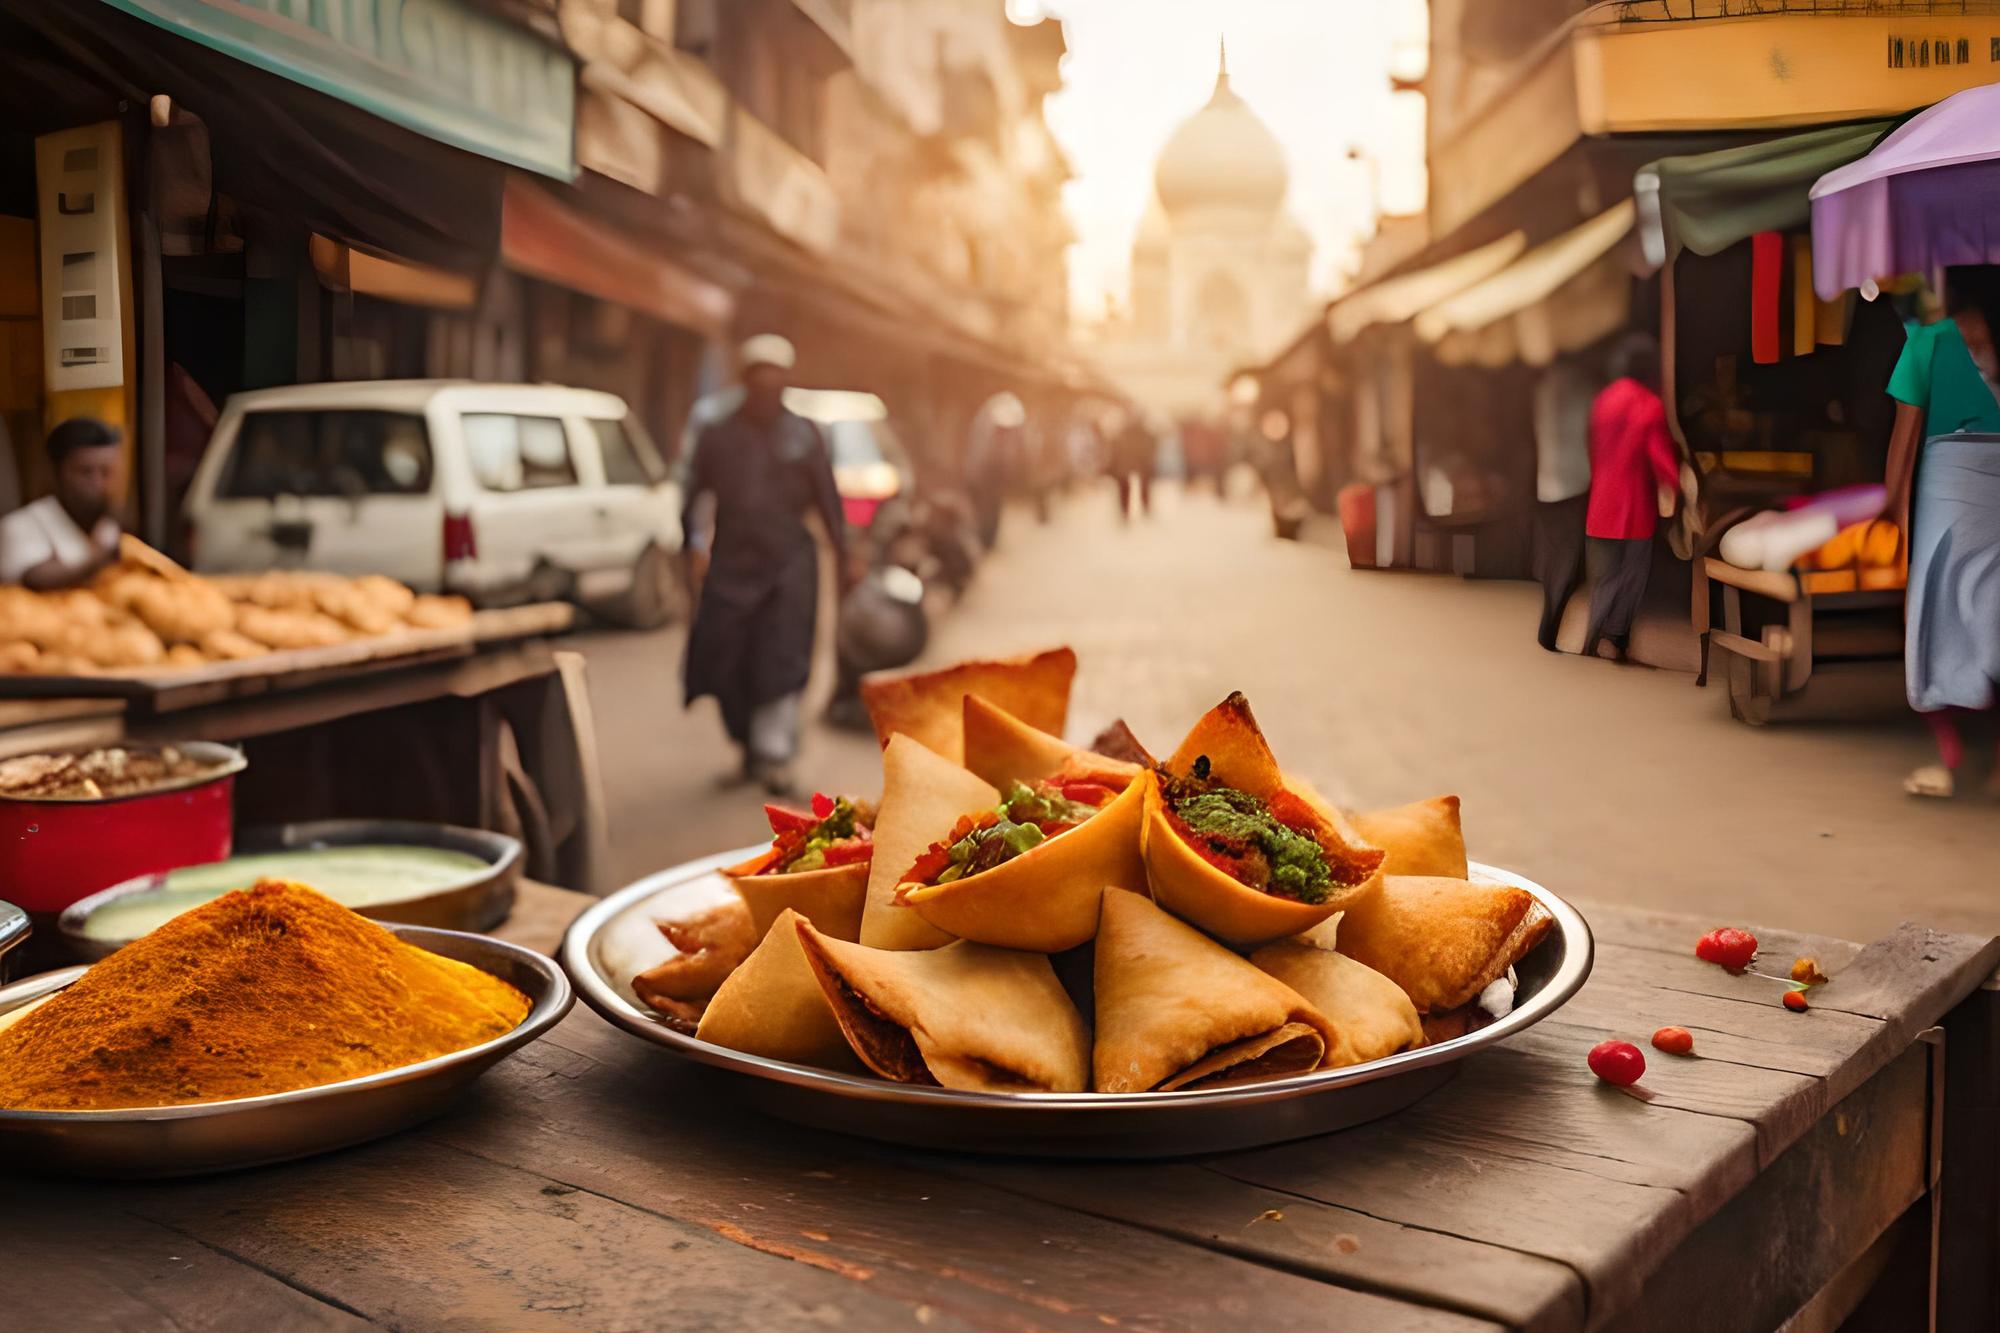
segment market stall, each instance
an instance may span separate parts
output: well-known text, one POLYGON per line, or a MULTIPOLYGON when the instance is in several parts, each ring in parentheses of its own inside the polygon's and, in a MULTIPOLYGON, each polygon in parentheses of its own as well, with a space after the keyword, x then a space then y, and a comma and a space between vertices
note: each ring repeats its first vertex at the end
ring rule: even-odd
POLYGON ((1900 320, 1890 304, 1815 298, 1807 191, 1823 172, 1862 155, 1888 128, 1882 121, 1817 130, 1717 152, 1659 159, 1637 173, 1642 242, 1661 265, 1662 339, 1669 419, 1692 467, 1694 491, 1672 536, 1676 552, 1694 563, 1689 623, 1701 640, 1701 685, 1720 650, 1735 716, 1754 723, 1805 710, 1854 716, 1892 706, 1900 673, 1900 578, 1893 569, 1799 569, 1792 553, 1770 562, 1733 563, 1721 546, 1725 534, 1748 518, 1831 490, 1880 481, 1892 408, 1883 390, 1904 339, 1900 320))
MULTIPOLYGON (((547 881, 598 889, 604 837, 592 725, 581 657, 555 646, 575 618, 569 605, 534 605, 477 612, 453 599, 417 598, 385 580, 347 580, 311 573, 209 581, 148 556, 113 566, 88 588, 44 595, 3 588, 13 671, 0 675, 0 758, 137 745, 217 743, 240 749, 255 776, 237 785, 235 821, 245 829, 349 818, 421 820, 510 833, 525 843, 527 869, 547 881)), ((169 868, 133 863, 126 874, 169 868)))

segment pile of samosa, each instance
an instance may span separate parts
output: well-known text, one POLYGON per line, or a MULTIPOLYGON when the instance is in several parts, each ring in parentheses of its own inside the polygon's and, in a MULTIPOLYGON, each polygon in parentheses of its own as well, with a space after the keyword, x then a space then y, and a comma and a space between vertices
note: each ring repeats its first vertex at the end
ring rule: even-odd
POLYGON ((682 957, 634 981, 638 994, 681 1019, 698 1012, 697 1038, 760 1057, 915 1084, 985 1092, 1139 1092, 1210 1088, 1374 1061, 1477 1026, 1496 1001, 1477 1002, 1547 933, 1553 918, 1522 888, 1471 879, 1455 795, 1377 813, 1345 814, 1280 768, 1241 694, 1211 709, 1165 761, 1153 760, 1120 723, 1086 748, 1062 741, 1076 657, 1070 649, 866 682, 863 693, 884 748, 884 782, 866 860, 787 871, 768 852, 726 872, 744 897, 741 959, 706 956, 706 972, 727 971, 710 995, 657 1000, 658 979, 688 964, 682 957), (1221 792, 1216 801, 1254 812, 1274 852, 1247 872, 1223 853, 1246 845, 1187 823, 1188 793, 1221 792), (1053 802, 996 865, 945 854, 965 830, 1004 821, 1026 786, 1053 802))

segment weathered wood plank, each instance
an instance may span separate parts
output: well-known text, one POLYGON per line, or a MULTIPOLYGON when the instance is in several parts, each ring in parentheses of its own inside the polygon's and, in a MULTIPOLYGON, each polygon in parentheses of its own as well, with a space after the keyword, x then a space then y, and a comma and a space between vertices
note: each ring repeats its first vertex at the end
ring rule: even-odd
POLYGON ((1188 1164, 1046 1165, 953 1160, 943 1167, 951 1173, 1094 1215, 1134 1224, 1216 1250, 1356 1288, 1491 1319, 1528 1333, 1550 1333, 1582 1326, 1583 1288, 1579 1276, 1568 1266, 1512 1249, 1404 1226, 1359 1212, 1241 1183, 1206 1167, 1188 1164))
MULTIPOLYGON (((1796 1142, 1749 1188, 1663 1257, 1636 1301, 1619 1309, 1594 1305, 1592 1325, 1628 1333, 1677 1333, 1691 1329, 1749 1333, 1777 1327, 1876 1241, 1926 1191, 1929 1159, 1929 1047, 1909 1048, 1796 1142)), ((1899 1327, 1922 1328, 1921 1308, 1899 1327)))
POLYGON ((1744 926, 1758 937, 1763 969, 1783 974, 1797 956, 1813 956, 1830 976, 1860 952, 1861 944, 1829 936, 1742 921, 1708 921, 1675 913, 1594 902, 1578 902, 1599 945, 1614 945, 1692 958, 1697 940, 1710 928, 1727 925, 1744 926))
POLYGON ((407 1137, 283 1168, 179 1184, 125 1200, 127 1206, 164 1225, 218 1245, 295 1285, 339 1292, 342 1302, 371 1320, 397 1327, 479 1326, 510 1329, 823 1328, 830 1322, 870 1328, 967 1327, 947 1311, 919 1312, 921 1301, 887 1294, 862 1270, 843 1271, 740 1244, 712 1230, 658 1215, 520 1170, 407 1137))
POLYGON ((60 1329, 70 1333, 134 1333, 156 1329, 193 1333, 240 1328, 348 1330, 368 1327, 367 1321, 325 1297, 291 1286, 224 1251, 123 1211, 105 1197, 112 1191, 60 1182, 8 1179, 2 1187, 6 1204, 0 1221, 0 1326, 22 1330, 60 1329))
POLYGON ((1279 1328, 1337 1326, 1401 1329, 1484 1327, 1488 1322, 1338 1287, 949 1175, 950 1158, 893 1151, 740 1113, 714 1096, 715 1082, 583 1014, 576 1014, 555 1034, 488 1074, 476 1105, 419 1132, 420 1137, 688 1223, 756 1249, 767 1249, 848 1273, 867 1271, 871 1288, 991 1327, 1099 1327, 1145 1315, 1158 1326, 1201 1328, 1242 1319, 1279 1328))

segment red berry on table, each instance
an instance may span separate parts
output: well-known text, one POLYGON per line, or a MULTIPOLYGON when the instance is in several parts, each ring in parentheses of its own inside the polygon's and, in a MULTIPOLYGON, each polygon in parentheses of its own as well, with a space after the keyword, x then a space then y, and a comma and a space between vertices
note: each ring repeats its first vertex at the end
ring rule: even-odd
POLYGON ((831 815, 835 808, 835 802, 833 798, 823 793, 815 793, 812 798, 811 807, 814 815, 819 819, 825 819, 831 815))
POLYGON ((1685 1029, 1677 1026, 1667 1026, 1656 1031, 1651 1038, 1651 1044, 1660 1051, 1675 1055, 1687 1055, 1692 1051, 1694 1042, 1692 1034, 1685 1029))
POLYGON ((1627 1041, 1612 1039, 1601 1042, 1592 1048, 1587 1057, 1588 1066, 1597 1077, 1616 1086, 1627 1086, 1635 1082, 1644 1074, 1645 1058, 1636 1046, 1627 1041))
POLYGON ((1784 992, 1783 1003, 1786 1008, 1794 1012, 1804 1012, 1808 1010, 1809 1005, 1805 992, 1798 990, 1784 992))
POLYGON ((1750 964, 1759 949, 1756 937, 1747 931, 1737 928, 1726 927, 1716 929, 1701 937, 1695 951, 1698 958, 1721 966, 1730 971, 1740 971, 1750 964))

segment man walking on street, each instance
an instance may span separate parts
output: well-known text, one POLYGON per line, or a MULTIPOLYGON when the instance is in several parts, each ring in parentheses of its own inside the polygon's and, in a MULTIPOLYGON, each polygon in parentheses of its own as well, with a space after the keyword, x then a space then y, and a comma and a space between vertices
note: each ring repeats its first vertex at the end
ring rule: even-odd
POLYGON ((837 568, 845 577, 845 527, 825 441, 816 425, 784 408, 782 394, 796 359, 792 345, 781 336, 766 334, 748 339, 741 348, 742 403, 734 412, 700 431, 688 466, 683 531, 692 531, 697 501, 703 494, 714 497, 713 542, 688 642, 685 670, 686 703, 713 694, 720 705, 728 736, 743 752, 742 776, 776 794, 790 792, 799 731, 800 699, 812 665, 818 586, 816 552, 804 515, 817 508, 832 544, 837 568))
POLYGON ((1584 656, 1596 656, 1600 642, 1608 638, 1622 661, 1650 574, 1657 515, 1670 512, 1678 476, 1678 457, 1667 427, 1660 387, 1657 344, 1645 334, 1633 334, 1620 344, 1613 365, 1614 380, 1598 394, 1592 406, 1589 431, 1590 490, 1586 522, 1587 546, 1593 582, 1584 656))

